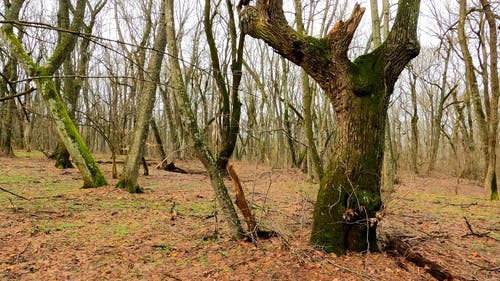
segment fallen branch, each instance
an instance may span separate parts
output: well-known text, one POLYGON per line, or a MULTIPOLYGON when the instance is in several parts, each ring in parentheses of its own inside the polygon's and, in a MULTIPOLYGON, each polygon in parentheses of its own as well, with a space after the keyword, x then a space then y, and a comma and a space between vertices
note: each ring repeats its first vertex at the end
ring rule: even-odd
POLYGON ((31 200, 25 197, 12 192, 8 190, 1 187, 0 186, 0 190, 4 191, 4 192, 8 193, 17 197, 25 200, 29 201, 31 200))
POLYGON ((473 203, 457 204, 453 203, 449 203, 448 205, 453 206, 458 206, 463 208, 467 208, 473 206, 477 206, 478 204, 478 202, 471 202, 473 203))
POLYGON ((388 250, 398 254, 404 257, 409 261, 420 267, 424 268, 428 273, 438 280, 453 280, 454 276, 444 268, 435 262, 430 260, 418 253, 414 251, 410 244, 403 241, 400 236, 386 234, 385 238, 386 238, 384 250, 388 250))
POLYGON ((470 261, 466 261, 469 263, 475 266, 480 268, 480 270, 491 271, 498 272, 496 271, 500 272, 500 266, 488 267, 480 265, 470 261))
POLYGON ((31 242, 28 242, 24 249, 19 253, 18 254, 16 257, 15 261, 16 265, 19 261, 22 255, 26 252, 28 248, 31 244, 31 242))
POLYGON ((488 237, 489 232, 482 233, 478 233, 473 230, 471 225, 466 217, 465 216, 463 217, 468 228, 470 232, 470 233, 467 234, 463 236, 466 236, 471 235, 481 237, 488 237))

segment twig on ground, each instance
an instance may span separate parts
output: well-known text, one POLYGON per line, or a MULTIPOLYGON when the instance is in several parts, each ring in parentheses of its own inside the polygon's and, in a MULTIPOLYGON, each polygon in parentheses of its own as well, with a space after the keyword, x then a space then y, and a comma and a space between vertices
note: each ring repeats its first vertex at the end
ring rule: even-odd
POLYGON ((8 190, 1 187, 0 186, 0 190, 4 191, 4 192, 8 193, 17 197, 25 200, 29 201, 31 200, 25 197, 12 192, 8 190))
MULTIPOLYGON (((323 258, 321 259, 326 261, 331 265, 345 272, 348 272, 358 276, 359 277, 363 280, 368 281, 377 281, 377 279, 375 279, 367 274, 366 273, 357 271, 344 266, 336 263, 330 259, 321 257, 323 258)), ((301 256, 305 256, 311 260, 314 260, 309 253, 308 253, 302 249, 299 248, 294 250, 298 259, 303 263, 306 263, 306 260, 301 256)))
POLYGON ((356 271, 344 266, 338 264, 329 259, 325 259, 328 263, 346 272, 348 272, 356 275, 360 277, 364 280, 370 281, 374 281, 377 279, 374 279, 365 273, 356 271))
POLYGON ((470 233, 467 234, 463 236, 466 236, 471 235, 481 237, 491 237, 487 235, 490 233, 488 232, 482 233, 478 233, 473 230, 471 225, 466 217, 465 216, 463 217, 468 228, 470 232, 470 233))
POLYGON ((458 206, 463 208, 467 208, 472 206, 476 206, 479 205, 478 202, 473 202, 471 203, 465 204, 461 204, 449 203, 448 205, 454 206, 458 206))
POLYGON ((500 266, 488 267, 477 264, 471 261, 466 261, 469 263, 475 266, 480 268, 480 270, 491 271, 496 271, 500 272, 500 266))
POLYGON ((21 257, 21 255, 22 255, 26 252, 28 248, 31 244, 31 240, 30 242, 28 242, 24 249, 16 256, 15 263, 18 263, 21 257))

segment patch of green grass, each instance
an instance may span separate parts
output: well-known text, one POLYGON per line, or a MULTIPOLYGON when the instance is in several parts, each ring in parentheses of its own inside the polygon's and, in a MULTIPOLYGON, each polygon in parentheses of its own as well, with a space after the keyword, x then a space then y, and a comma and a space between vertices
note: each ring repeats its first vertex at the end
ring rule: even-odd
POLYGON ((129 225, 124 224, 120 223, 118 223, 114 225, 113 234, 116 236, 125 236, 131 233, 132 232, 129 226, 129 225))
POLYGON ((17 156, 15 157, 24 158, 40 159, 44 159, 47 157, 40 151, 32 151, 28 152, 25 150, 15 150, 14 153, 17 156))
POLYGON ((214 210, 214 206, 212 202, 206 201, 208 202, 196 203, 181 204, 177 206, 176 207, 176 208, 180 213, 190 215, 198 215, 196 216, 204 215, 208 215, 214 210))
POLYGON ((0 184, 10 185, 15 184, 27 184, 31 185, 34 179, 35 181, 36 177, 23 175, 16 175, 2 174, 4 175, 0 175, 0 184))
POLYGON ((202 255, 198 257, 199 262, 204 266, 208 266, 209 264, 207 257, 204 255, 202 255))
POLYGON ((490 236, 498 240, 500 240, 500 233, 491 233, 490 236))
POLYGON ((98 204, 99 207, 110 210, 128 210, 132 209, 136 210, 140 209, 159 210, 163 210, 167 211, 170 210, 170 205, 166 203, 157 201, 130 200, 129 201, 119 200, 115 200, 113 201, 100 201, 98 204))
POLYGON ((79 203, 77 204, 76 202, 72 202, 69 206, 69 210, 70 209, 74 211, 85 211, 89 209, 89 206, 85 204, 79 203))
POLYGON ((37 227, 40 229, 40 230, 48 234, 49 234, 54 231, 64 231, 69 229, 78 228, 82 226, 81 224, 74 222, 61 222, 57 223, 47 222, 37 227))
POLYGON ((199 190, 200 188, 200 187, 195 185, 189 184, 184 184, 180 185, 175 185, 170 189, 177 190, 184 190, 188 191, 195 190, 199 190))
POLYGON ((472 241, 472 246, 475 250, 492 251, 496 251, 497 249, 497 247, 493 245, 487 245, 480 242, 478 242, 474 241, 473 243, 472 241))
POLYGON ((110 224, 101 224, 97 227, 99 227, 98 239, 101 239, 112 236, 117 237, 123 237, 128 235, 132 233, 138 229, 140 225, 136 224, 116 223, 112 223, 110 224))
POLYGON ((172 253, 172 249, 170 248, 172 245, 172 243, 169 243, 165 244, 161 244, 152 246, 157 250, 159 250, 163 252, 167 255, 170 255, 172 253))

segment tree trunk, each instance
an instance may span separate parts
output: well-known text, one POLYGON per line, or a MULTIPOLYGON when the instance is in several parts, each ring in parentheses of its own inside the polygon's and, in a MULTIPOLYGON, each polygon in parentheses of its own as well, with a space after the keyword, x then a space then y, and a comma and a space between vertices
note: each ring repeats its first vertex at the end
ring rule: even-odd
MULTIPOLYGON (((14 151, 12 146, 13 128, 13 120, 14 113, 16 108, 14 99, 10 99, 0 103, 0 119, 1 117, 0 126, 0 156, 4 156, 11 157, 15 156, 14 151)), ((8 88, 10 87, 9 82, 16 79, 17 73, 17 61, 15 58, 11 58, 7 63, 3 72, 0 83, 0 97, 9 96, 14 92, 8 88)))
POLYGON ((289 69, 287 65, 286 60, 281 58, 282 66, 284 72, 282 76, 283 90, 283 96, 284 96, 283 100, 284 106, 283 123, 285 131, 288 147, 290 154, 290 158, 293 167, 299 168, 298 160, 296 154, 295 141, 293 138, 292 125, 290 120, 289 107, 290 109, 289 102, 288 75, 289 69))
MULTIPOLYGON (((153 108, 155 101, 157 85, 160 80, 160 74, 164 51, 167 43, 165 28, 165 0, 163 0, 160 8, 161 14, 158 26, 157 33, 154 44, 154 50, 151 55, 144 84, 144 89, 140 96, 137 112, 137 118, 133 134, 133 138, 126 158, 120 180, 116 186, 125 189, 131 193, 141 193, 142 189, 137 182, 140 162, 143 158, 145 141, 148 135, 153 108)), ((147 165, 144 165, 145 172, 148 172, 147 165)))
MULTIPOLYGON (((16 57, 28 74, 39 78, 35 79, 35 83, 45 102, 50 116, 54 120, 57 133, 70 154, 72 159, 82 175, 84 183, 83 188, 103 186, 107 184, 106 180, 103 175, 74 124, 69 116, 63 101, 51 77, 64 61, 67 54, 71 52, 74 48, 77 38, 74 33, 65 33, 61 35, 52 55, 43 66, 38 66, 31 58, 22 45, 22 42, 14 35, 12 24, 4 24, 0 31, 0 37, 6 44, 10 50, 16 57)), ((83 0, 78 0, 74 12, 74 17, 70 29, 77 31, 81 28, 86 2, 83 0)), ((7 11, 7 20, 14 20, 18 18, 19 11, 22 7, 24 0, 12 2, 11 8, 7 11)))
POLYGON ((485 115, 481 101, 475 68, 473 64, 473 60, 468 46, 468 42, 465 30, 466 19, 467 15, 467 0, 459 0, 460 9, 459 10, 459 18, 457 27, 459 43, 465 66, 465 74, 466 86, 471 97, 474 108, 474 113, 478 126, 481 145, 481 149, 485 163, 488 163, 488 127, 485 115))
POLYGON ((161 160, 160 165, 158 168, 163 170, 167 170, 167 167, 169 163, 167 161, 167 156, 163 146, 163 142, 158 127, 154 118, 151 118, 150 123, 151 128, 153 132, 154 137, 156 141, 156 145, 157 145, 161 160))
POLYGON ((166 34, 168 42, 167 47, 168 48, 170 69, 172 78, 172 83, 176 98, 180 107, 183 125, 189 133, 194 145, 195 154, 202 163, 208 172, 216 198, 225 217, 232 237, 236 239, 241 237, 243 232, 240 221, 230 198, 226 187, 215 158, 206 145, 204 136, 198 127, 196 116, 191 107, 191 102, 184 84, 179 61, 179 53, 177 47, 174 14, 174 5, 173 0, 166 0, 166 34))
POLYGON ((216 157, 217 167, 223 175, 227 175, 226 167, 234 151, 240 127, 241 105, 239 98, 239 87, 242 75, 243 57, 243 52, 245 37, 243 33, 237 36, 232 2, 228 0, 226 2, 229 17, 228 26, 230 33, 231 59, 232 83, 230 89, 227 84, 222 72, 218 56, 219 52, 217 48, 212 29, 213 25, 211 12, 211 0, 205 0, 204 20, 205 34, 207 38, 211 58, 211 62, 214 74, 215 82, 222 98, 222 121, 220 137, 221 141, 221 148, 216 157))
POLYGON ((250 35, 263 40, 283 56, 303 68, 322 88, 333 103, 338 122, 335 134, 334 148, 329 167, 322 178, 313 217, 311 243, 326 250, 342 254, 349 250, 360 251, 376 249, 376 213, 381 207, 380 188, 380 172, 382 163, 384 143, 384 134, 388 102, 393 91, 395 82, 407 63, 420 52, 416 32, 420 0, 400 0, 394 26, 383 44, 371 53, 359 57, 353 62, 349 61, 347 54, 351 40, 365 10, 356 4, 349 19, 336 24, 326 37, 319 39, 303 35, 290 27, 285 18, 281 0, 273 1, 257 1, 255 8, 251 6, 243 8, 240 19, 243 30, 250 35))
POLYGON ((445 103, 453 91, 455 90, 456 86, 446 93, 448 66, 450 58, 451 50, 451 46, 447 47, 444 68, 442 76, 442 80, 439 89, 439 102, 437 105, 437 111, 435 116, 433 116, 432 124, 431 129, 431 138, 430 157, 429 161, 428 172, 433 171, 437 160, 438 151, 440 143, 441 131, 441 125, 445 103))
POLYGON ((68 151, 62 142, 58 142, 54 151, 50 156, 50 158, 55 160, 55 167, 62 169, 73 168, 73 166, 70 159, 70 155, 68 151))
MULTIPOLYGON (((303 92, 302 100, 304 109, 304 132, 307 143, 307 164, 313 169, 308 169, 308 173, 313 180, 320 180, 323 175, 323 164, 318 152, 314 136, 313 125, 313 92, 307 72, 303 69, 301 69, 301 80, 303 92)), ((302 6, 300 0, 294 0, 296 13, 295 14, 295 18, 297 25, 297 31, 302 34, 305 34, 304 26, 302 16, 302 6)))
POLYGON ((334 149, 335 153, 328 169, 321 183, 314 212, 311 240, 315 245, 323 246, 328 251, 342 253, 347 250, 362 251, 376 249, 376 221, 371 222, 381 205, 380 190, 380 175, 384 146, 385 115, 378 112, 384 111, 387 104, 380 93, 373 96, 356 97, 353 93, 344 93, 354 97, 348 105, 349 111, 337 112, 337 126, 335 134, 337 136, 334 149))
POLYGON ((490 39, 489 41, 490 53, 490 72, 491 76, 490 83, 490 91, 491 93, 488 128, 488 157, 487 170, 484 184, 486 191, 490 193, 490 200, 499 200, 498 189, 496 174, 496 147, 498 143, 498 116, 500 92, 500 86, 498 70, 498 44, 497 28, 495 16, 491 10, 491 5, 490 1, 484 0, 480 0, 482 5, 488 22, 490 39))
POLYGON ((410 84, 410 92, 412 108, 411 117, 411 132, 410 155, 410 167, 411 171, 415 174, 419 174, 418 166, 419 144, 419 138, 418 119, 419 121, 418 112, 418 108, 416 84, 417 75, 413 72, 409 70, 410 84))
POLYGON ((387 116, 387 121, 385 127, 384 155, 383 159, 381 175, 381 192, 384 200, 394 192, 394 185, 396 174, 396 161, 395 161, 392 137, 391 125, 387 116))

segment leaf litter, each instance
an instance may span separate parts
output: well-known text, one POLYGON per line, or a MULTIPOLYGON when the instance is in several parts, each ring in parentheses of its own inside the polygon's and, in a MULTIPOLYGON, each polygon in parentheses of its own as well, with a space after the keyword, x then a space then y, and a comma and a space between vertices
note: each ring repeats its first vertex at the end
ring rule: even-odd
MULTIPOLYGON (((74 179, 78 174, 76 169, 57 170, 49 159, 34 158, 0 158, 0 186, 29 199, 23 200, 5 192, 0 192, 0 280, 434 280, 424 269, 414 265, 401 256, 387 252, 365 254, 351 253, 341 257, 319 251, 307 244, 317 186, 309 182, 304 174, 294 169, 279 169, 247 162, 235 162, 245 193, 260 226, 278 232, 278 236, 252 243, 230 240, 223 218, 219 216, 209 180, 200 163, 193 161, 177 161, 177 165, 188 171, 188 175, 150 169, 151 175, 138 179, 147 192, 135 195, 110 186, 94 189, 80 189, 81 181, 74 179)), ((402 174, 395 193, 386 201, 382 220, 379 226, 380 238, 385 234, 399 234, 414 250, 446 268, 459 280, 500 280, 500 232, 499 203, 487 201, 479 183, 463 181, 459 185, 455 179, 440 175, 418 177, 402 174), (466 219, 476 234, 485 235, 474 235, 467 226, 466 219)), ((110 180, 111 165, 101 165, 110 180)), ((226 183, 233 197, 230 180, 226 183)))

